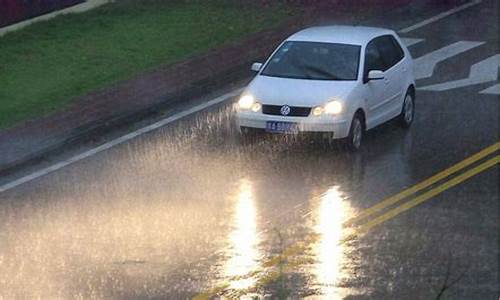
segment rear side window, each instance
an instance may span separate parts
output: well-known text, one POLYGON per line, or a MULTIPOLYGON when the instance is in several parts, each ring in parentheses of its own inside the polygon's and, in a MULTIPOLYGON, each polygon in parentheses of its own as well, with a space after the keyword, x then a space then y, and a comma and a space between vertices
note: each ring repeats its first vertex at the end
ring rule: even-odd
POLYGON ((376 39, 368 43, 365 52, 364 78, 367 78, 369 71, 374 70, 380 70, 385 71, 385 64, 382 58, 382 56, 378 48, 375 43, 376 39))
POLYGON ((385 65, 383 71, 385 71, 389 69, 403 59, 404 55, 404 52, 399 44, 393 36, 389 35, 385 35, 377 38, 373 40, 381 55, 385 65))

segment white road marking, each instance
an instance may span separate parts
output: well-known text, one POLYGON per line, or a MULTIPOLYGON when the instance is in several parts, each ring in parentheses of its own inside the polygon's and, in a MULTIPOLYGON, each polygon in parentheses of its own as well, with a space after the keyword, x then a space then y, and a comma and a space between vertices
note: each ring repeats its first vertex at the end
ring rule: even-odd
POLYGON ((414 59, 414 73, 415 79, 422 79, 432 77, 435 67, 438 63, 452 57, 476 47, 477 47, 485 43, 483 42, 460 41, 429 53, 422 56, 418 58, 414 59))
POLYGON ((480 92, 480 94, 489 94, 500 95, 500 84, 497 84, 480 92))
POLYGON ((406 38, 401 38, 402 42, 408 47, 410 47, 423 41, 424 41, 424 39, 414 38, 410 38, 404 37, 406 38))
POLYGON ((399 33, 408 33, 412 31, 420 28, 445 18, 453 14, 464 10, 470 7, 480 4, 483 0, 477 0, 470 2, 444 12, 425 20, 411 26, 399 30, 399 33))
POLYGON ((231 98, 241 93, 242 89, 238 89, 204 103, 193 107, 168 117, 157 122, 132 132, 92 149, 84 152, 68 159, 55 164, 8 183, 0 186, 0 193, 4 192, 53 172, 89 157, 135 138, 145 133, 147 133, 173 122, 192 114, 203 110, 211 106, 218 104, 231 98))
POLYGON ((494 81, 498 80, 499 69, 500 65, 500 54, 497 54, 486 59, 471 66, 469 74, 467 78, 436 84, 435 84, 418 88, 422 90, 435 91, 444 91, 463 87, 472 85, 494 81))

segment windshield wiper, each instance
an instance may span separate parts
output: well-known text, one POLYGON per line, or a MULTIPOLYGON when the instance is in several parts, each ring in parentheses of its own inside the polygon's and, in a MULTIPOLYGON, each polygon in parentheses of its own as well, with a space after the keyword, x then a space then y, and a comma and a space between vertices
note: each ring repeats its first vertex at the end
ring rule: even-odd
MULTIPOLYGON (((328 77, 332 80, 338 80, 339 78, 334 74, 325 70, 313 66, 309 66, 301 65, 300 68, 305 71, 310 71, 314 72, 318 74, 324 75, 328 77)), ((312 76, 308 76, 308 79, 315 79, 310 77, 312 76)))

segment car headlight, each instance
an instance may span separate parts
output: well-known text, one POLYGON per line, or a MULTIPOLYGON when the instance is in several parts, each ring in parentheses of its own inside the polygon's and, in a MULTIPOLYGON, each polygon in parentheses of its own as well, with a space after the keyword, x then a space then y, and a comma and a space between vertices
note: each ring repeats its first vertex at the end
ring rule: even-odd
POLYGON ((319 116, 323 114, 325 114, 336 115, 341 113, 343 109, 342 103, 339 101, 336 100, 329 102, 322 106, 318 106, 313 108, 313 112, 312 110, 314 116, 319 116))
POLYGON ((241 97, 238 102, 238 107, 243 110, 251 110, 255 112, 257 112, 261 110, 261 104, 255 100, 255 98, 251 95, 245 95, 241 97))
POLYGON ((330 114, 334 114, 332 115, 338 114, 342 112, 342 104, 338 101, 334 100, 336 101, 332 101, 326 104, 324 108, 325 109, 325 113, 330 114))
POLYGON ((314 107, 312 113, 313 111, 313 115, 315 116, 319 116, 323 114, 324 110, 325 109, 321 106, 316 106, 318 107, 314 107))

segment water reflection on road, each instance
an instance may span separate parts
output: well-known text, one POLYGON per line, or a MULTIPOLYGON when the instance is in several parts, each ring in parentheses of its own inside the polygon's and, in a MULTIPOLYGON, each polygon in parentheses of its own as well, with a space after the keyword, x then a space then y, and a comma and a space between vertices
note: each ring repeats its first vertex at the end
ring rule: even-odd
POLYGON ((314 250, 316 257, 316 261, 314 273, 322 295, 329 299, 340 299, 344 296, 338 285, 343 276, 343 263, 345 263, 347 247, 342 242, 343 238, 347 235, 343 224, 352 214, 352 209, 340 190, 338 186, 333 186, 324 193, 320 198, 315 211, 315 217, 317 224, 314 229, 318 235, 318 241, 315 246, 314 250))
MULTIPOLYGON (((235 205, 233 219, 234 228, 229 236, 230 246, 229 254, 230 258, 225 267, 225 277, 231 278, 236 277, 241 277, 257 269, 261 255, 258 248, 260 241, 257 226, 257 210, 251 182, 243 178, 240 182, 239 191, 235 201, 235 205)), ((239 278, 231 282, 230 289, 245 289, 250 287, 255 284, 255 277, 244 278, 239 278)))

